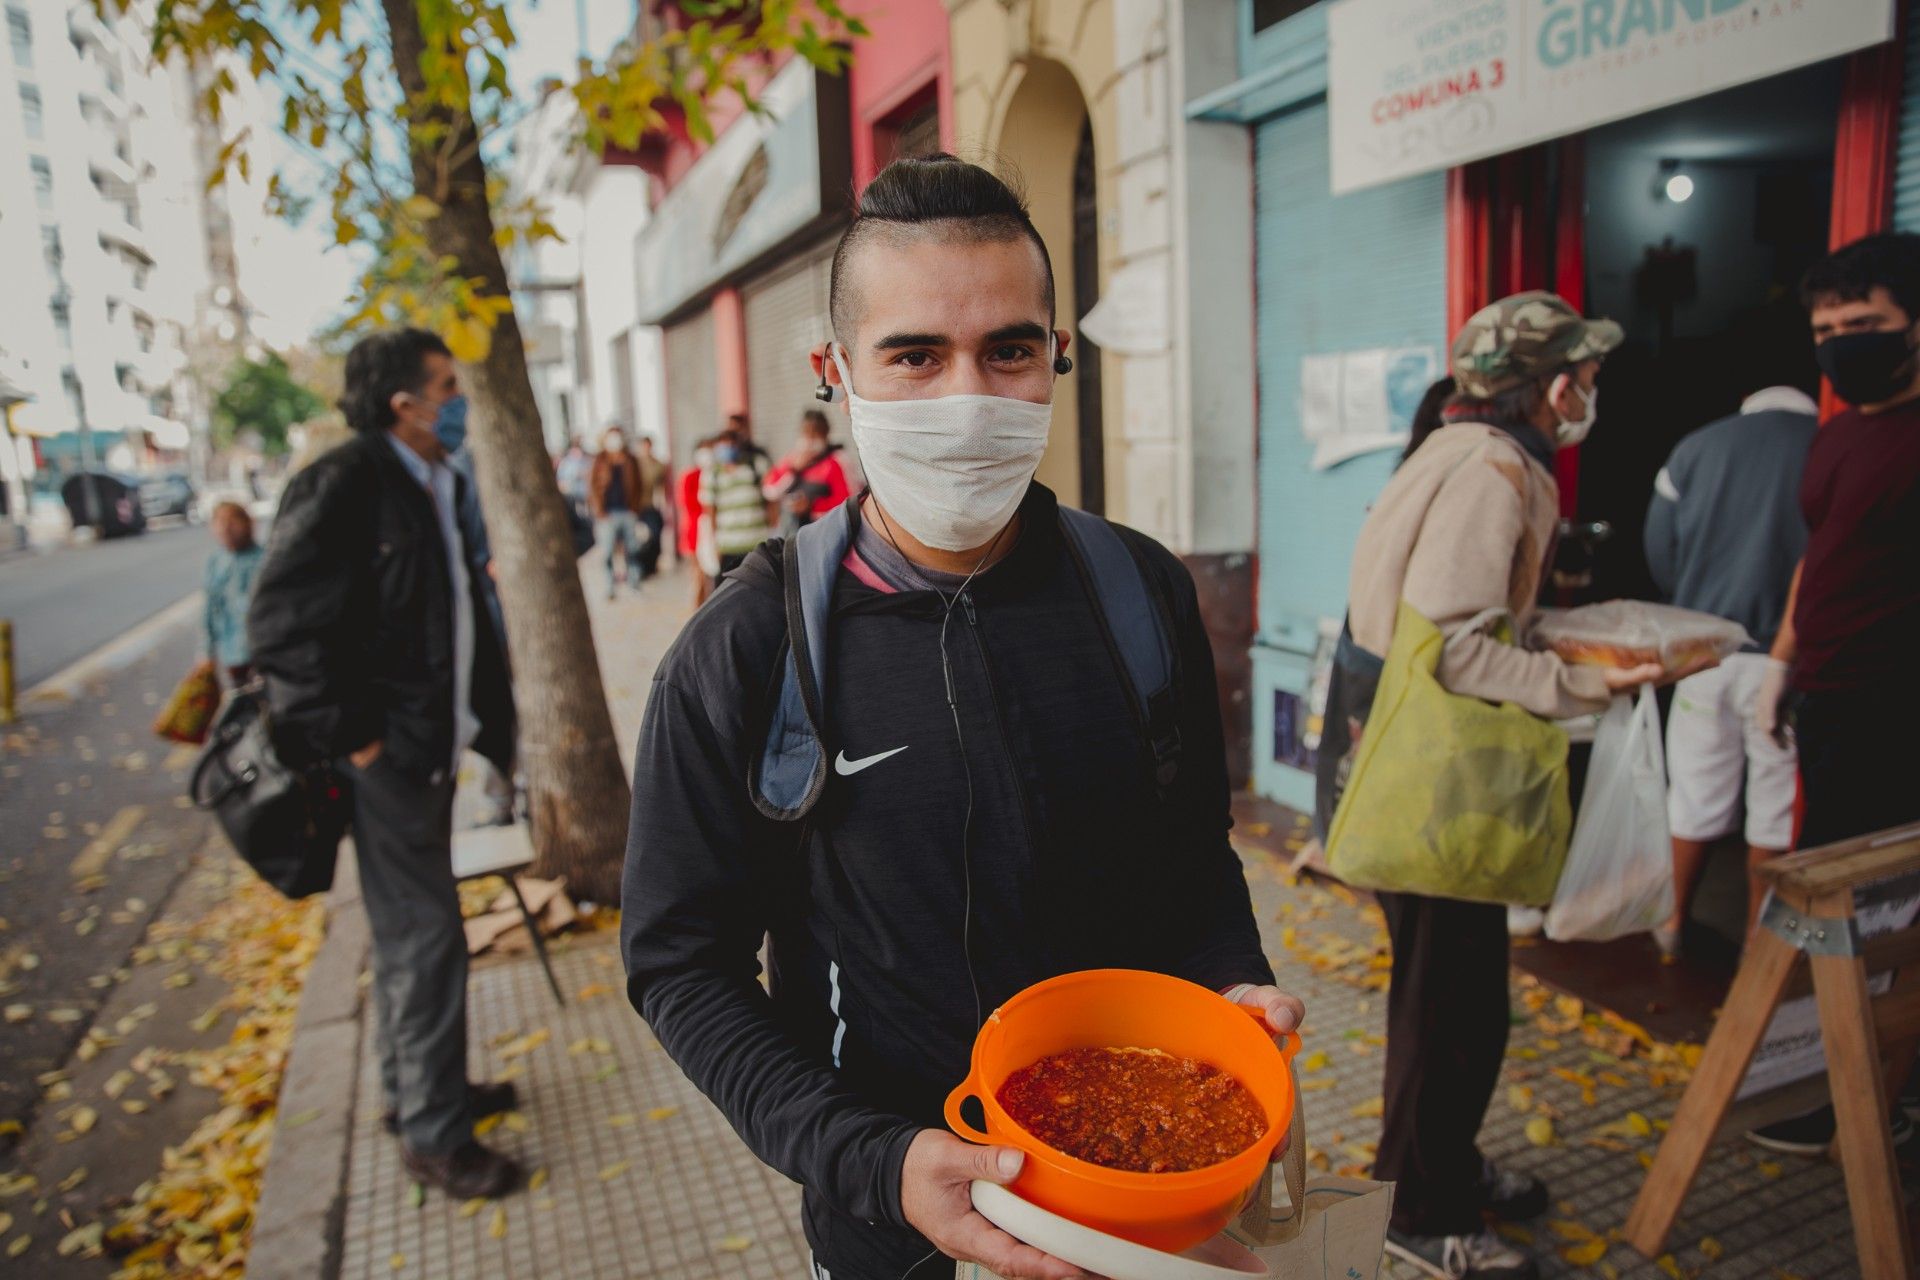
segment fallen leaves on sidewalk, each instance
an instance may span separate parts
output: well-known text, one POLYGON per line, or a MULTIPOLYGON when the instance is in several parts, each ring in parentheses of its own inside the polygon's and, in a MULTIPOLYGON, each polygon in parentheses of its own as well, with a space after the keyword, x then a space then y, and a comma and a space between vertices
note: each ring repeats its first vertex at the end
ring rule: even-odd
MULTIPOLYGON (((230 993, 209 1010, 208 1029, 221 1010, 236 1015, 228 1042, 212 1049, 168 1056, 149 1049, 136 1057, 132 1072, 116 1072, 103 1092, 117 1100, 140 1076, 154 1099, 168 1095, 175 1083, 159 1063, 174 1060, 190 1068, 192 1081, 219 1094, 220 1107, 201 1122, 184 1142, 165 1151, 159 1172, 142 1184, 113 1220, 79 1225, 61 1241, 61 1252, 88 1255, 104 1252, 121 1259, 116 1280, 156 1280, 189 1274, 210 1279, 242 1276, 253 1211, 274 1126, 278 1091, 306 970, 323 936, 324 910, 319 902, 291 903, 236 865, 225 898, 218 906, 171 938, 162 937, 156 950, 205 956, 208 969, 231 984, 230 993)), ((93 1107, 81 1106, 67 1117, 74 1132, 86 1132, 99 1118, 93 1107)), ((158 1010, 143 1005, 114 1027, 124 1037, 158 1010)), ((144 1100, 125 1099, 120 1108, 131 1115, 144 1110, 144 1100)), ((78 1169, 61 1187, 66 1190, 86 1174, 78 1169)))

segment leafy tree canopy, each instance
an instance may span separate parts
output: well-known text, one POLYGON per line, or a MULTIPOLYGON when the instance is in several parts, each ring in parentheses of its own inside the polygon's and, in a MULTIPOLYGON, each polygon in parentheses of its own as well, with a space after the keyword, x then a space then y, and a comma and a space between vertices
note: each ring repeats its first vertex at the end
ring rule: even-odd
POLYGON ((287 452, 289 428, 325 412, 328 404, 320 394, 296 378, 281 355, 269 352, 262 359, 243 361, 233 367, 213 406, 213 419, 216 444, 226 448, 241 432, 252 431, 259 435, 263 451, 274 456, 287 452))
MULTIPOLYGON (((375 255, 350 302, 349 330, 401 321, 438 331, 465 362, 484 360, 494 328, 512 305, 472 265, 431 247, 426 225, 471 194, 458 189, 458 175, 495 151, 516 121, 539 104, 516 102, 505 58, 517 40, 506 0, 412 0, 424 46, 413 69, 395 66, 384 0, 163 0, 154 12, 152 51, 157 60, 181 55, 201 69, 201 107, 217 122, 243 79, 253 79, 279 108, 279 130, 322 176, 317 191, 278 172, 269 175, 267 198, 275 212, 297 221, 311 208, 329 220, 336 244, 371 246, 375 255)), ((676 108, 692 138, 711 142, 710 105, 730 95, 757 111, 754 91, 773 62, 792 54, 836 73, 847 65, 849 40, 867 30, 835 0, 663 0, 667 21, 649 19, 650 34, 629 38, 604 59, 581 59, 567 89, 577 104, 581 147, 633 149, 676 108)), ((489 191, 499 248, 556 236, 538 199, 505 204, 498 189, 489 191)), ((248 128, 228 127, 210 188, 234 171, 247 181, 255 168, 258 141, 248 128)), ((137 0, 92 0, 102 16, 126 13, 137 0)))

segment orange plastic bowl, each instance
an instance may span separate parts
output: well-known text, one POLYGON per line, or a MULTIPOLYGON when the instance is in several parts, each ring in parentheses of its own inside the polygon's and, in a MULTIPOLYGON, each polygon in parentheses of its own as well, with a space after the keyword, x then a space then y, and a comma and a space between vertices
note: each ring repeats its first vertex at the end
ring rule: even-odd
POLYGON ((992 1013, 976 1037, 969 1076, 946 1099, 945 1116, 952 1131, 973 1142, 1018 1147, 1028 1157, 1012 1189, 1038 1206, 1089 1227, 1159 1250, 1181 1252, 1220 1232, 1233 1217, 1291 1123, 1296 1101, 1287 1064, 1301 1043, 1293 1033, 1277 1045, 1257 1015, 1194 983, 1152 972, 1108 968, 1071 973, 1030 986, 992 1013), (1268 1129, 1251 1147, 1218 1164, 1187 1172, 1155 1174, 1117 1170, 1076 1159, 1042 1142, 1008 1116, 996 1096, 1008 1075, 1046 1056, 1077 1048, 1144 1047, 1213 1064, 1236 1077, 1265 1109, 1268 1129), (984 1133, 962 1119, 961 1105, 970 1096, 979 1098, 987 1120, 984 1133))

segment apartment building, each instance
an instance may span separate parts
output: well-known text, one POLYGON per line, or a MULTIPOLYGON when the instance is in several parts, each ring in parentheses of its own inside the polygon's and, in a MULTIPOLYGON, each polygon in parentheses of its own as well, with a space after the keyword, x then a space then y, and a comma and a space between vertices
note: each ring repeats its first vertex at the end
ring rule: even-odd
POLYGON ((85 0, 0 0, 6 45, 0 52, 0 253, 0 274, 10 285, 0 317, 0 368, 21 400, 8 413, 9 448, 0 449, 0 466, 17 499, 23 486, 50 487, 58 473, 94 463, 128 470, 183 458, 193 441, 188 419, 204 420, 203 406, 189 404, 184 347, 209 281, 200 201, 204 184, 195 158, 193 85, 182 67, 150 65, 140 12, 104 24, 85 0))

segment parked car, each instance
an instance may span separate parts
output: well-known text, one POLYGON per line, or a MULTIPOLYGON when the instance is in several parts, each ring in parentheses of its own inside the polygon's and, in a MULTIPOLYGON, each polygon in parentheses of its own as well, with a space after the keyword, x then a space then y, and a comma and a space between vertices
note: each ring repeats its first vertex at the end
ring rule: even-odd
POLYGON ((75 528, 94 527, 103 538, 137 534, 146 531, 146 518, 142 508, 138 482, 106 471, 77 472, 62 483, 60 492, 75 528), (92 489, 94 505, 90 507, 88 489, 92 489))
POLYGON ((142 478, 139 483, 139 503, 145 518, 151 520, 168 516, 177 516, 190 520, 196 515, 196 492, 185 474, 175 472, 152 475, 142 478))

